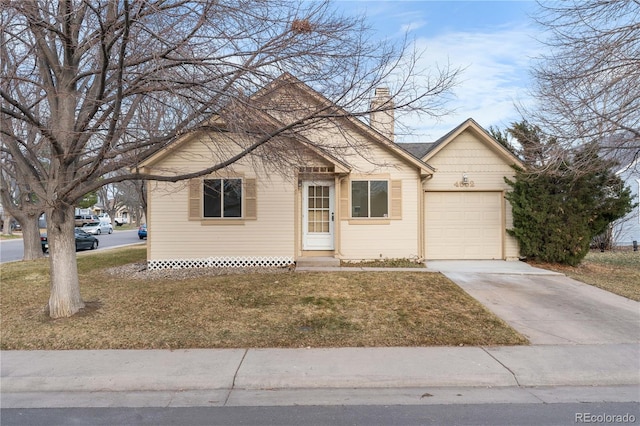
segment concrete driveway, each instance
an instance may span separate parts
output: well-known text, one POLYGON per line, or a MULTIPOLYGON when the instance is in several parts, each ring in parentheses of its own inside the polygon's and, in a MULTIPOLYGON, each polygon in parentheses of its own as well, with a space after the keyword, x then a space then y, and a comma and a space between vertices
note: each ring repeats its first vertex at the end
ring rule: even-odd
POLYGON ((640 343, 640 303, 574 280, 560 274, 532 267, 524 262, 484 261, 427 261, 427 269, 441 272, 490 310, 526 337, 533 344, 593 344, 640 343))

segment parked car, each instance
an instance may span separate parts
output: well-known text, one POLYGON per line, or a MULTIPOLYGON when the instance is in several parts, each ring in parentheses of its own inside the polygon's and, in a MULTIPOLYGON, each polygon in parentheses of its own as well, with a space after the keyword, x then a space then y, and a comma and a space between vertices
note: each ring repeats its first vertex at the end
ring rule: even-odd
POLYGON ((123 226, 123 225, 128 223, 128 218, 126 217, 116 217, 114 220, 116 226, 123 226))
POLYGON ((75 226, 77 227, 81 227, 87 224, 94 223, 99 223, 100 219, 95 215, 91 214, 85 214, 83 215, 75 215, 75 226))
MULTIPOLYGON (((80 250, 89 249, 98 249, 99 240, 95 237, 87 233, 79 228, 75 228, 75 241, 76 251, 80 250)), ((46 253, 49 248, 47 236, 46 234, 42 234, 40 239, 43 252, 46 253)))
POLYGON ((138 231, 138 235, 139 239, 143 239, 147 238, 147 226, 146 224, 142 224, 139 228, 138 231))
MULTIPOLYGON (((11 231, 22 231, 20 223, 17 220, 13 219, 10 221, 11 231)), ((4 227, 4 219, 0 220, 0 230, 1 232, 4 227)))
POLYGON ((113 232, 113 228, 111 224, 105 221, 97 223, 90 223, 82 226, 82 230, 90 234, 97 235, 104 233, 110 234, 113 232))

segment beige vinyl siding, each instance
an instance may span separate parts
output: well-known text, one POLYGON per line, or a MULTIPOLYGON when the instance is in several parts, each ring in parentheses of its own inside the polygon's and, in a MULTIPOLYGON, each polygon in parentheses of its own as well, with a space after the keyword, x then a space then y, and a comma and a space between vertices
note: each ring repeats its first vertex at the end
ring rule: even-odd
MULTIPOLYGON (((428 161, 436 170, 432 179, 428 180, 425 186, 425 191, 468 192, 499 192, 502 212, 502 257, 508 259, 516 259, 518 255, 518 248, 517 241, 506 233, 506 229, 512 227, 512 217, 510 204, 502 198, 504 192, 511 188, 504 182, 504 176, 514 177, 514 171, 502 156, 501 156, 476 134, 470 130, 466 130, 428 161), (465 172, 469 180, 469 186, 466 187, 459 185, 465 172)), ((425 229, 425 237, 426 253, 433 253, 429 248, 430 241, 425 229)), ((429 218, 425 218, 427 228, 429 218)), ((430 202, 425 198, 425 203, 430 202)), ((424 212, 428 211, 427 205, 424 212)))
MULTIPOLYGON (((336 221, 338 241, 336 255, 344 259, 351 260, 390 258, 415 258, 421 255, 422 249, 419 245, 419 218, 421 205, 418 201, 420 180, 419 171, 388 150, 376 144, 370 143, 364 148, 367 141, 363 135, 354 132, 350 134, 354 148, 343 150, 344 158, 348 160, 352 168, 350 175, 340 182, 339 197, 336 201, 336 210, 340 212, 340 220, 336 221), (348 197, 350 179, 365 180, 379 180, 382 175, 389 181, 390 217, 386 219, 349 219, 351 208, 348 197)), ((318 135, 308 134, 309 139, 314 140, 318 135)), ((337 132, 336 138, 342 137, 337 132)), ((330 128, 327 134, 333 132, 330 128)))
POLYGON ((150 231, 153 235, 153 260, 184 258, 204 258, 214 256, 294 256, 293 240, 294 232, 294 211, 293 188, 291 182, 269 183, 268 188, 258 180, 257 193, 260 214, 257 220, 248 220, 238 224, 236 220, 227 225, 223 219, 217 223, 188 220, 188 206, 187 191, 176 191, 180 184, 169 184, 159 183, 153 198, 154 211, 149 224, 150 231))
MULTIPOLYGON (((174 183, 150 182, 149 196, 153 211, 148 224, 153 243, 148 255, 148 260, 186 259, 205 258, 219 256, 294 256, 295 179, 291 176, 284 176, 274 173, 257 174, 257 169, 249 159, 234 164, 228 171, 220 172, 214 176, 241 176, 247 184, 243 190, 244 220, 200 220, 202 206, 195 186, 201 189, 201 185, 197 180, 174 183), (255 209, 251 209, 251 198, 255 199, 255 209), (254 191, 250 188, 255 182, 254 191)), ((179 154, 168 157, 154 166, 152 172, 183 171, 204 169, 210 165, 211 152, 205 143, 196 140, 182 146, 179 154)))
MULTIPOLYGON (((355 260, 362 259, 401 258, 417 258, 421 256, 422 251, 419 245, 419 228, 418 223, 420 212, 418 199, 420 182, 415 171, 408 168, 399 167, 400 170, 394 170, 390 184, 391 217, 387 219, 362 219, 340 220, 337 224, 340 228, 341 243, 340 248, 340 254, 342 258, 355 260)), ((350 212, 350 206, 346 210, 350 212)))
POLYGON ((462 180, 462 176, 465 172, 474 186, 466 189, 473 190, 509 190, 508 186, 504 181, 503 176, 514 176, 514 171, 509 164, 483 141, 472 132, 467 130, 461 134, 433 157, 428 160, 429 164, 437 170, 432 179, 429 180, 427 186, 428 190, 453 190, 460 189, 453 184, 462 180))
POLYGON ((344 259, 369 259, 392 258, 417 258, 420 254, 418 234, 418 219, 419 215, 418 208, 418 194, 417 185, 419 181, 415 178, 403 180, 403 216, 401 220, 388 220, 381 224, 370 224, 370 221, 363 221, 360 225, 357 220, 339 222, 341 239, 341 254, 344 259))
MULTIPOLYGON (((294 258, 302 254, 300 217, 302 205, 295 168, 290 169, 291 175, 286 177, 264 171, 248 158, 214 175, 233 177, 240 176, 244 179, 256 179, 256 220, 206 222, 195 217, 202 207, 194 188, 189 182, 171 183, 154 182, 149 195, 154 209, 148 225, 154 243, 149 253, 149 260, 204 258, 219 256, 289 256, 294 258)), ((364 135, 353 132, 353 148, 341 148, 331 154, 349 161, 352 175, 346 177, 347 183, 352 176, 362 179, 384 176, 389 181, 390 217, 382 220, 370 221, 343 220, 340 210, 344 201, 342 187, 337 180, 335 235, 336 256, 348 259, 413 258, 422 256, 421 189, 419 170, 388 150, 368 141, 364 135)), ((204 169, 219 157, 228 157, 233 152, 216 152, 208 138, 194 138, 181 146, 179 150, 154 164, 149 171, 153 173, 174 173, 204 169)), ((327 166, 331 164, 310 153, 304 166, 327 166)), ((308 135, 311 140, 325 141, 332 136, 315 133, 308 135)), ((344 138, 343 134, 336 133, 336 138, 344 138)), ((245 191, 244 197, 252 195, 245 191)))

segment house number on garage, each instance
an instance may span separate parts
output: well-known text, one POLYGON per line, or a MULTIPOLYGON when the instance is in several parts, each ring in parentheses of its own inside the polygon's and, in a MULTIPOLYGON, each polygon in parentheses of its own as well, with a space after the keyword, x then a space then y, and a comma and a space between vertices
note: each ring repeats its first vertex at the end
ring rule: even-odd
POLYGON ((462 180, 460 181, 456 181, 454 184, 455 187, 475 187, 475 185, 474 181, 467 180, 467 181, 462 180))

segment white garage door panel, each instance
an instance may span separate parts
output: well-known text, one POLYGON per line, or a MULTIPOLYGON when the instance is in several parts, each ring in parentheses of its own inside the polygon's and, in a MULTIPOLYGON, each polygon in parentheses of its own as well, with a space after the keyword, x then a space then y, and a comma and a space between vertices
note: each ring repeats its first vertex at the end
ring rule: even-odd
POLYGON ((425 211, 426 255, 427 259, 502 259, 503 220, 502 215, 502 194, 498 192, 427 192, 425 199, 425 211))

